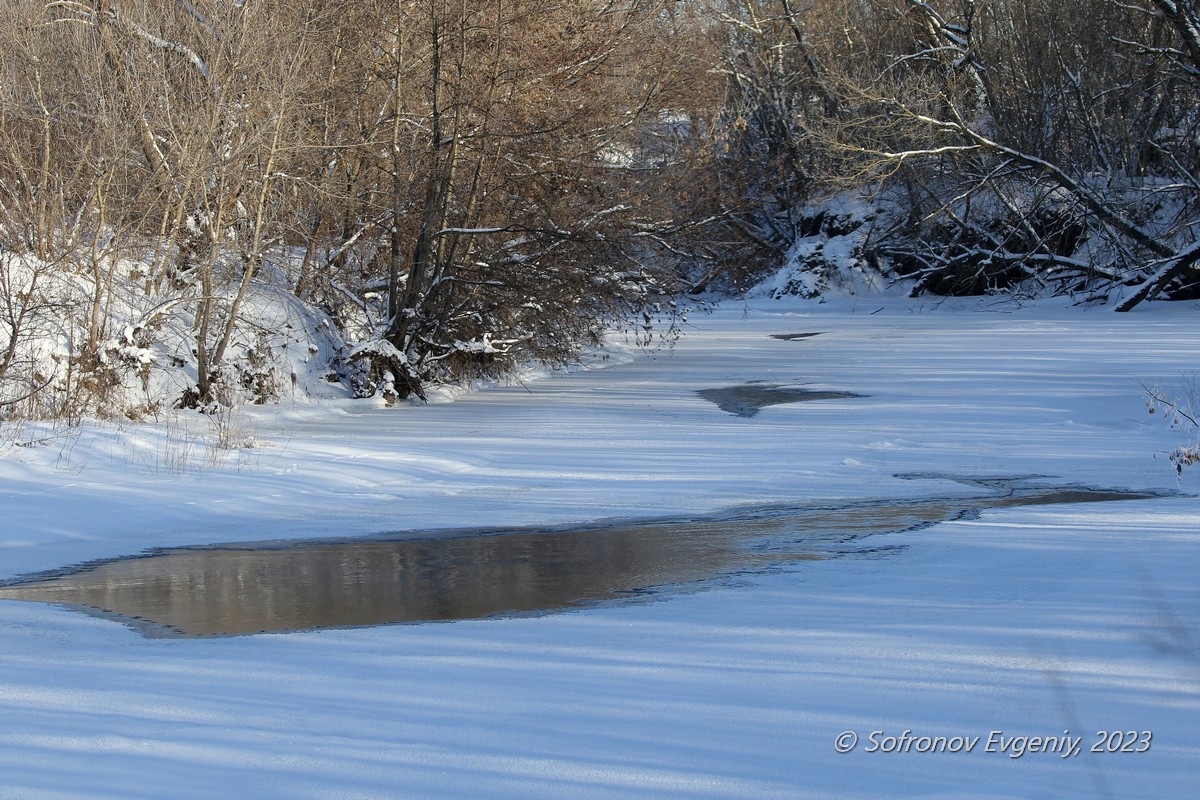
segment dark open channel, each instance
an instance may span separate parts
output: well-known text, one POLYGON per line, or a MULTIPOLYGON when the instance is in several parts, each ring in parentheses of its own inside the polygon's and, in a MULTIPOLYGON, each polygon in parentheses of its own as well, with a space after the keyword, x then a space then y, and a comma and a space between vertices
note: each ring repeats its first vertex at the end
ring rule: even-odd
POLYGON ((649 594, 798 559, 861 556, 883 552, 865 537, 946 521, 990 507, 1142 499, 1149 495, 1095 490, 1008 486, 1001 496, 861 504, 843 507, 762 508, 709 517, 551 530, 506 529, 324 541, 286 542, 161 549, 140 557, 99 562, 0 586, 0 599, 48 602, 118 619, 153 637, 201 637, 462 619, 546 612, 649 594))

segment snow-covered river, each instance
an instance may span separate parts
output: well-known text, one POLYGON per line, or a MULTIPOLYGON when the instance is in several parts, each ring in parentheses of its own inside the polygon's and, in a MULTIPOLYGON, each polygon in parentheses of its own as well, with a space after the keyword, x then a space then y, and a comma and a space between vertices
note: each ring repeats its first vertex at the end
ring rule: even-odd
MULTIPOLYGON (((309 538, 314 553, 337 537, 425 530, 424 542, 460 539, 481 550, 501 537, 446 537, 449 531, 525 528, 515 538, 618 530, 612 553, 673 552, 680 542, 645 537, 668 524, 615 528, 615 521, 753 517, 756 509, 786 505, 839 517, 861 508, 870 533, 751 537, 681 563, 704 574, 706 591, 672 591, 551 614, 207 638, 147 637, 116 620, 45 603, 0 601, 0 798, 437 798, 1186 797, 1194 790, 1200 758, 1194 723, 1200 710, 1200 528, 1194 471, 1177 480, 1164 454, 1191 435, 1147 414, 1141 386, 1179 387, 1200 361, 1196 308, 1158 305, 1124 315, 1098 310, 861 300, 820 305, 746 302, 697 317, 674 353, 616 352, 587 369, 481 390, 427 406, 386 409, 348 400, 251 410, 239 420, 260 444, 254 450, 214 451, 183 436, 188 418, 61 429, 33 424, 0 429, 0 580, 174 548, 309 538), (1080 486, 1168 495, 1117 503, 973 504, 1012 477, 1038 487, 1080 486), (700 391, 746 385, 833 394, 816 402, 763 404, 754 415, 726 411, 700 391), (879 523, 881 503, 912 510, 931 497, 946 502, 927 525, 879 523), (762 569, 774 540, 786 557, 762 569)), ((494 585, 491 576, 466 570, 463 581, 478 595, 494 585)), ((630 583, 651 586, 682 579, 653 573, 630 583)), ((842 517, 825 530, 855 527, 842 517)))

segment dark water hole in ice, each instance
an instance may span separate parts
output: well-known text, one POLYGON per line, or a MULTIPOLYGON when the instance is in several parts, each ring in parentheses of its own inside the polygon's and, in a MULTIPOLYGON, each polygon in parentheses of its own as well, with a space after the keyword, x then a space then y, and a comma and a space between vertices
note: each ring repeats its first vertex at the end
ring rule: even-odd
POLYGON ((700 390, 696 393, 701 397, 715 404, 722 410, 740 417, 754 417, 762 408, 773 405, 821 400, 858 398, 863 396, 854 393, 828 390, 815 390, 792 386, 754 383, 736 386, 700 390))
POLYGON ((1048 488, 975 482, 976 486, 1001 490, 993 496, 863 503, 838 507, 769 507, 704 517, 545 530, 519 528, 384 536, 362 539, 261 543, 162 549, 137 557, 98 562, 0 585, 0 598, 51 603, 121 620, 151 637, 202 637, 481 618, 551 612, 599 602, 665 594, 798 560, 879 556, 888 550, 866 537, 948 521, 992 507, 1140 499, 1150 495, 1077 488, 1048 488))
POLYGON ((808 332, 804 333, 784 334, 774 334, 769 338, 786 341, 797 341, 822 335, 822 332, 808 332))

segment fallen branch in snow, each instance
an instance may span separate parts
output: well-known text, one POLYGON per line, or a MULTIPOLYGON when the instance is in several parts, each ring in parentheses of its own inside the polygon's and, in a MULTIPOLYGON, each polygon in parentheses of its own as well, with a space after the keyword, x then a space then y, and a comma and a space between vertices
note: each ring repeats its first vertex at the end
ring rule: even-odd
POLYGON ((1170 282, 1200 261, 1200 241, 1195 241, 1192 245, 1173 257, 1166 260, 1157 272, 1149 278, 1126 300, 1115 309, 1122 312, 1131 310, 1144 300, 1151 299, 1158 295, 1170 282))

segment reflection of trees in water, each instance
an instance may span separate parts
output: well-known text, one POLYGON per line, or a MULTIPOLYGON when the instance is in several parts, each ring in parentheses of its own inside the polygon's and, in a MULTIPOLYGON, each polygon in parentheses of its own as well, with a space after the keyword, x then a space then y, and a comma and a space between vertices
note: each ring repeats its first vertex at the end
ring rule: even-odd
POLYGON ((259 550, 219 549, 176 550, 150 557, 110 562, 85 571, 6 591, 9 597, 76 604, 172 627, 189 636, 401 622, 477 618, 506 613, 552 610, 577 603, 609 599, 649 586, 705 579, 735 565, 742 553, 722 536, 691 534, 686 526, 648 526, 639 528, 478 536, 408 541, 356 541, 259 550))
POLYGON ((350 540, 268 548, 176 549, 145 557, 112 561, 46 580, 0 588, 1 597, 71 604, 147 622, 174 635, 197 636, 476 618, 500 614, 545 611, 614 598, 651 587, 699 581, 747 567, 763 558, 785 560, 800 550, 834 555, 861 552, 862 537, 945 521, 970 510, 1002 506, 1131 499, 1136 495, 1080 490, 1039 489, 997 497, 862 504, 851 507, 819 509, 767 509, 721 518, 545 532, 515 531, 414 540, 350 540))

